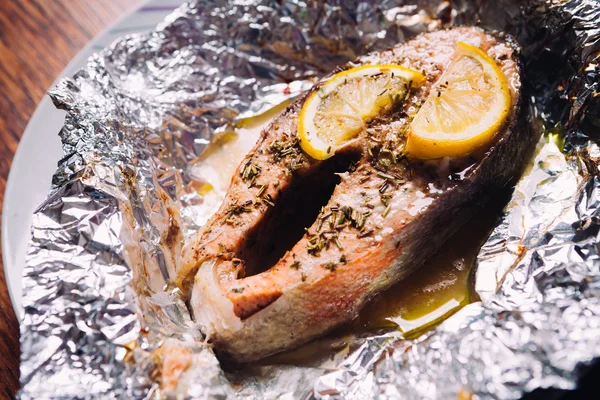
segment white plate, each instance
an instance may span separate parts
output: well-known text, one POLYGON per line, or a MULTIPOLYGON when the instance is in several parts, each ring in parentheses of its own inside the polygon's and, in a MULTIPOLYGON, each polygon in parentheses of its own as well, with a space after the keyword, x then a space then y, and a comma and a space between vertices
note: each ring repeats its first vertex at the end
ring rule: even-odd
MULTIPOLYGON (((62 151, 58 134, 63 125, 65 113, 55 109, 49 97, 45 96, 34 113, 25 130, 13 160, 6 187, 3 206, 1 243, 6 280, 9 293, 16 313, 20 319, 22 290, 21 283, 27 245, 30 237, 31 215, 47 196, 52 176, 56 169, 57 163, 62 156, 62 151)), ((71 75, 85 65, 87 59, 94 53, 104 48, 122 35, 151 30, 178 6, 182 4, 184 0, 150 0, 145 2, 137 9, 125 16, 114 25, 97 36, 70 62, 57 79, 71 75)))

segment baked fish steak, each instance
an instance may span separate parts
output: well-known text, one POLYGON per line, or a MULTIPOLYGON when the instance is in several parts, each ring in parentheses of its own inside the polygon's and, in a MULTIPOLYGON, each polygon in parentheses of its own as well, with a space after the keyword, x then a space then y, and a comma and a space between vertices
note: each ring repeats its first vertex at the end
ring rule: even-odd
MULTIPOLYGON (((324 90, 326 78, 288 107, 263 130, 257 143, 238 168, 219 211, 185 244, 178 272, 178 283, 189 296, 190 308, 197 325, 220 355, 241 362, 255 360, 299 345, 355 318, 368 300, 414 271, 451 235, 492 196, 511 183, 519 174, 530 149, 531 135, 523 121, 525 111, 521 104, 521 74, 518 58, 518 47, 512 40, 472 27, 459 27, 420 35, 389 50, 369 54, 348 65, 345 69, 369 65, 396 65, 416 71, 424 77, 420 83, 408 82, 401 99, 391 97, 390 106, 369 117, 354 134, 340 142, 333 153, 328 147, 324 157, 312 157, 298 132, 304 106, 314 93, 324 90), (412 158, 406 142, 415 115, 428 99, 441 96, 448 83, 443 81, 444 73, 455 57, 459 43, 464 43, 486 54, 503 77, 507 101, 504 120, 496 126, 488 143, 471 148, 464 154, 441 157, 412 158)), ((329 76, 341 76, 341 68, 329 76)))

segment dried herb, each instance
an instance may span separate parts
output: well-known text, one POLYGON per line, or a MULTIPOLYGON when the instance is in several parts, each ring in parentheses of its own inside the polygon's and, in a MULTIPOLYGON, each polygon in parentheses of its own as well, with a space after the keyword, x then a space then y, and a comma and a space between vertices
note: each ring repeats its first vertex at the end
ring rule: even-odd
POLYGON ((383 172, 379 171, 377 171, 376 174, 381 178, 392 181, 395 181, 396 178, 395 177, 383 172))
POLYGON ((386 168, 390 168, 393 162, 386 158, 380 158, 379 157, 378 162, 382 167, 386 168))
POLYGON ((314 256, 318 256, 319 255, 321 250, 325 247, 325 244, 321 237, 315 235, 310 238, 307 247, 307 252, 312 255, 314 256))
POLYGON ((370 145, 370 143, 367 147, 367 150, 370 157, 374 158, 378 155, 379 151, 379 146, 377 145, 370 145))
POLYGON ((249 182, 249 186, 252 187, 254 184, 261 171, 261 167, 251 161, 251 158, 248 158, 244 164, 240 171, 240 176, 244 182, 249 182))
POLYGON ((248 207, 253 204, 253 200, 248 200, 245 202, 241 204, 237 204, 237 200, 236 200, 228 206, 227 211, 226 209, 226 214, 230 217, 234 215, 239 215, 239 214, 252 212, 252 208, 248 207))
POLYGON ((350 225, 347 221, 346 223, 338 225, 335 226, 335 229, 339 231, 344 229, 345 228, 350 225))
POLYGON ((321 264, 321 268, 322 267, 332 272, 335 271, 336 268, 336 264, 333 262, 326 262, 328 263, 321 264))
POLYGON ((220 258, 221 257, 223 256, 226 250, 224 245, 222 244, 218 244, 218 252, 216 256, 220 258))
POLYGON ((370 134, 369 137, 370 140, 378 144, 381 143, 381 140, 378 138, 370 134))
POLYGON ((352 221, 352 223, 351 224, 355 226, 358 230, 362 230, 366 222, 366 217, 369 216, 357 210, 353 209, 351 214, 350 217, 352 221))
POLYGON ((269 184, 268 183, 266 184, 262 184, 259 188, 258 193, 257 191, 256 197, 258 197, 260 198, 263 193, 264 193, 267 188, 269 184))
POLYGON ((338 232, 334 230, 328 230, 314 235, 307 232, 309 236, 307 248, 308 253, 314 256, 318 256, 323 248, 328 249, 331 242, 335 243, 338 247, 342 245, 338 240, 338 232))
POLYGON ((367 230, 369 231, 362 232, 358 234, 357 235, 358 238, 363 238, 369 236, 373 234, 373 230, 367 230))
POLYGON ((399 102, 402 98, 406 98, 406 93, 408 93, 407 91, 405 94, 404 92, 404 97, 399 93, 388 94, 388 99, 389 99, 391 104, 394 105, 399 102))
POLYGON ((299 269, 301 265, 300 261, 294 261, 290 266, 291 270, 292 269, 298 270, 299 269))
POLYGON ((392 195, 390 194, 381 194, 380 197, 381 202, 386 206, 389 204, 392 198, 392 195))
POLYGON ((274 162, 279 162, 283 160, 285 165, 291 173, 292 172, 302 167, 305 160, 304 156, 300 148, 298 139, 296 138, 292 140, 274 140, 269 146, 268 150, 274 162))
POLYGON ((395 159, 396 163, 399 163, 403 161, 407 158, 405 153, 404 151, 404 147, 400 149, 399 148, 396 154, 395 152, 395 159))
POLYGON ((385 193, 389 187, 389 185, 388 181, 384 181, 379 187, 378 190, 381 194, 385 193))
POLYGON ((388 156, 392 157, 393 155, 393 153, 389 148, 385 147, 381 149, 379 153, 382 156, 388 156))
POLYGON ((316 231, 319 232, 321 230, 323 222, 323 219, 322 218, 318 218, 317 221, 316 231))
POLYGON ((383 213, 382 212, 382 217, 385 218, 386 218, 389 213, 391 210, 392 205, 390 204, 388 204, 385 209, 383 213))
POLYGON ((269 206, 274 206, 275 204, 273 199, 270 194, 267 194, 261 201, 269 206))
POLYGON ((237 293, 241 293, 243 292, 245 288, 243 287, 235 287, 237 288, 232 288, 232 292, 237 293))

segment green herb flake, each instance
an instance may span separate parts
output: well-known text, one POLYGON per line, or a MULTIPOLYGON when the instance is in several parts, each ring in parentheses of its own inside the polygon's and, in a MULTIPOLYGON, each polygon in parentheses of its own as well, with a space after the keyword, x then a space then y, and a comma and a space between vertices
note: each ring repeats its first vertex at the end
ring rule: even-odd
POLYGON ((333 262, 326 262, 328 263, 321 264, 321 268, 322 267, 332 272, 334 272, 336 268, 336 264, 333 262))
POLYGON ((381 202, 386 206, 389 204, 392 198, 392 195, 388 194, 381 194, 380 197, 381 202))
POLYGON ((386 218, 391 210, 391 204, 388 204, 385 209, 382 215, 383 218, 386 218))
POLYGON ((229 205, 226 211, 226 214, 230 217, 244 213, 248 213, 252 211, 253 210, 249 206, 253 204, 253 200, 247 200, 247 201, 241 204, 237 204, 237 201, 235 201, 229 205))
POLYGON ((260 198, 267 188, 268 187, 268 183, 266 184, 262 184, 259 188, 258 193, 257 191, 256 197, 258 197, 260 198))
POLYGON ((251 159, 249 158, 242 167, 240 171, 240 176, 244 182, 249 182, 249 186, 253 186, 261 170, 260 166, 256 165, 257 164, 252 163, 251 159))
POLYGON ((373 234, 373 230, 369 230, 367 231, 362 232, 358 234, 357 233, 357 238, 363 238, 369 236, 373 234))
POLYGON ((275 204, 270 194, 267 194, 262 200, 262 202, 271 207, 275 205, 275 204))

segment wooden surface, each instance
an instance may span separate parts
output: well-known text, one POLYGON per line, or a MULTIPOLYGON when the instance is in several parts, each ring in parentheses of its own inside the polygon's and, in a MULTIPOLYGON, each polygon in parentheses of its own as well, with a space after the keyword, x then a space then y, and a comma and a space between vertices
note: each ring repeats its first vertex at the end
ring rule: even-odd
MULTIPOLYGON (((0 212, 3 201, 7 175, 20 138, 32 114, 48 88, 67 64, 87 42, 129 10, 135 7, 142 0, 0 0, 0 212)), ((7 291, 0 252, 0 399, 11 399, 18 389, 19 363, 19 339, 18 324, 7 291)))

